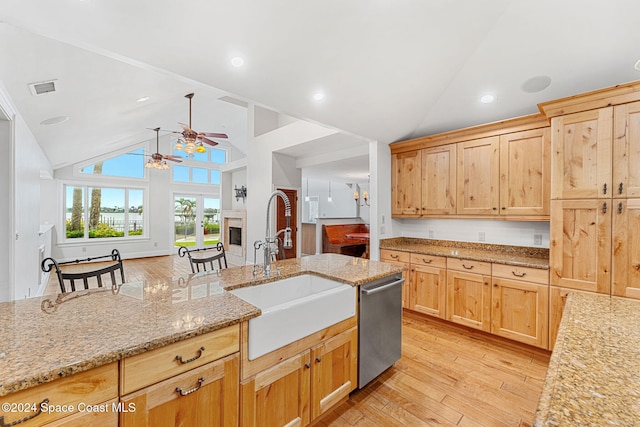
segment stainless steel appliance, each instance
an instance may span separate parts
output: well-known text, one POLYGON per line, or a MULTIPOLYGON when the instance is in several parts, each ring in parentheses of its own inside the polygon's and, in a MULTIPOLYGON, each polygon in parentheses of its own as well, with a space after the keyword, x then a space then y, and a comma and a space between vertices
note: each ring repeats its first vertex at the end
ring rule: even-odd
POLYGON ((397 274, 360 286, 359 297, 359 345, 358 388, 362 388, 395 363, 401 356, 402 297, 402 285, 404 281, 401 275, 397 274))

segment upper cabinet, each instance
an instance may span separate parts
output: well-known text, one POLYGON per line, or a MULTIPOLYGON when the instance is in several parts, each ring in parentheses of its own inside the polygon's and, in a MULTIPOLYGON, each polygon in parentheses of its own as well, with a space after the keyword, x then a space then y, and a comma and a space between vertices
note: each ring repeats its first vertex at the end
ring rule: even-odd
POLYGON ((613 107, 598 109, 555 117, 551 121, 553 159, 552 163, 554 177, 553 181, 552 194, 552 199, 610 198, 612 194, 611 177, 613 107))
POLYGON ((494 218, 532 220, 549 220, 550 168, 550 134, 548 121, 542 114, 536 114, 519 118, 430 136, 392 144, 392 213, 394 217, 441 217, 455 215, 467 218, 494 218), (420 167, 415 167, 420 159, 420 167))
POLYGON ((614 108, 614 131, 613 148, 614 152, 613 169, 613 197, 632 198, 636 198, 640 197, 640 163, 640 101, 627 104, 619 105, 614 108))
POLYGON ((392 192, 392 215, 397 216, 416 217, 420 215, 421 199, 421 150, 412 151, 394 154, 392 156, 392 172, 391 176, 392 192))

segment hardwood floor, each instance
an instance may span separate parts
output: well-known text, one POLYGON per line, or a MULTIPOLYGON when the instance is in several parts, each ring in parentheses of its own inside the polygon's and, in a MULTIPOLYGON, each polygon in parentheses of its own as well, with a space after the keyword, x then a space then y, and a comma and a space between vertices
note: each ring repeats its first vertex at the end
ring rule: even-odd
MULTIPOLYGON (((315 427, 334 426, 386 427, 393 426, 446 426, 481 427, 530 426, 537 404, 551 353, 415 314, 405 313, 403 321, 402 359, 362 390, 353 392, 348 399, 315 423, 315 427)), ((187 259, 173 255, 123 261, 127 281, 151 280, 191 273, 187 259)), ((58 293, 57 278, 52 274, 47 287, 47 293, 58 293)))
POLYGON ((406 312, 403 321, 402 358, 391 368, 363 389, 352 393, 349 399, 318 421, 314 426, 453 426, 478 427, 530 426, 534 415, 549 361, 549 352, 495 338, 488 335, 406 312))

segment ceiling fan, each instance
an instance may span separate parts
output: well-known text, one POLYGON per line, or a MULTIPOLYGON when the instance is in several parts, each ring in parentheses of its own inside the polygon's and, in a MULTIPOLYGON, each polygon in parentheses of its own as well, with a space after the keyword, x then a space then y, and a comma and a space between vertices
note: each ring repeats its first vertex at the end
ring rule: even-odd
POLYGON ((160 127, 156 128, 150 129, 156 132, 156 152, 150 155, 151 157, 145 165, 145 167, 150 168, 164 169, 168 169, 169 167, 165 160, 176 162, 182 162, 181 157, 177 156, 169 155, 164 155, 159 153, 159 135, 160 127))
POLYGON ((173 133, 182 135, 182 140, 178 139, 174 149, 179 150, 183 150, 188 154, 193 154, 194 151, 200 152, 204 152, 206 151, 202 143, 205 143, 211 146, 217 145, 219 143, 209 138, 223 139, 227 139, 229 135, 222 133, 197 132, 192 129, 192 99, 195 93, 191 93, 184 96, 189 99, 189 123, 188 125, 178 122, 179 125, 183 128, 182 132, 173 131, 173 133))

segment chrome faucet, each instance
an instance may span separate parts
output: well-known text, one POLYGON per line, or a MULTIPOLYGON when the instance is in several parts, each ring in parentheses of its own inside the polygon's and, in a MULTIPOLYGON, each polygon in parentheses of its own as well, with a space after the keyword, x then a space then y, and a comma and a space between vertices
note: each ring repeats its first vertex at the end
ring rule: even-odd
MULTIPOLYGON (((290 249, 294 246, 291 237, 291 228, 290 224, 291 212, 291 207, 290 202, 286 194, 280 190, 276 190, 271 195, 268 201, 266 216, 266 229, 264 241, 259 241, 254 242, 254 262, 256 261, 255 257, 257 249, 262 247, 264 251, 263 273, 265 277, 270 277, 271 271, 271 260, 274 255, 278 253, 280 240, 279 235, 283 233, 282 246, 285 249, 290 249), (284 201, 285 207, 285 211, 286 225, 285 229, 277 231, 272 237, 271 233, 270 214, 272 201, 277 195, 284 201)), ((256 273, 254 267, 254 275, 256 273)))

